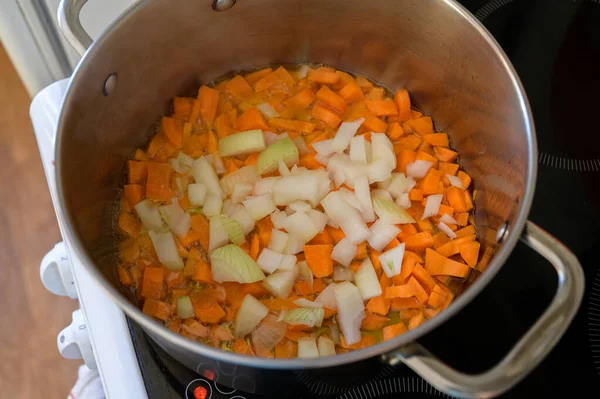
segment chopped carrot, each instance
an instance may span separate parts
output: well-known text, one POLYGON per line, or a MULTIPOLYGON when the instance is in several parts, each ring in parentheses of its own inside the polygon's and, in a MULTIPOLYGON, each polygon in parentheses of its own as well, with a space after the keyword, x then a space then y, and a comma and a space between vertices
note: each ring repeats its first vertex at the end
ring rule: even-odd
POLYGON ((296 342, 303 338, 307 338, 311 337, 311 334, 301 331, 294 331, 290 329, 289 328, 285 335, 285 338, 290 340, 296 342))
POLYGON ((341 77, 333 71, 327 68, 320 67, 316 69, 311 69, 308 71, 307 78, 309 81, 321 84, 334 84, 338 82, 341 77))
POLYGON ((432 307, 434 308, 438 308, 442 306, 446 300, 446 296, 441 294, 437 292, 432 292, 427 303, 427 305, 432 307))
POLYGON ((130 206, 133 207, 143 200, 144 194, 144 189, 141 185, 137 184, 129 184, 124 186, 124 193, 127 200, 130 206))
POLYGON ((254 153, 252 154, 251 154, 247 157, 245 163, 244 161, 244 166, 247 166, 256 165, 256 164, 258 160, 259 153, 254 153))
POLYGON ((459 165, 458 164, 440 161, 438 165, 439 170, 441 171, 443 175, 456 175, 459 169, 459 165))
MULTIPOLYGON (((271 311, 277 311, 275 312, 286 310, 291 310, 299 307, 290 299, 284 299, 276 298, 274 299, 264 299, 260 301, 271 311)), ((241 305, 241 300, 240 303, 241 305)))
POLYGON ((316 126, 314 123, 307 122, 287 119, 277 118, 270 118, 269 121, 269 125, 277 129, 281 130, 290 131, 288 130, 301 132, 309 134, 313 132, 316 126))
POLYGON ((397 164, 396 169, 397 171, 405 173, 406 171, 406 165, 407 165, 415 161, 416 157, 416 152, 411 150, 407 150, 401 149, 397 154, 397 164))
POLYGON ((274 228, 271 218, 264 218, 256 222, 257 233, 259 237, 261 246, 264 247, 268 246, 271 236, 272 229, 274 228))
POLYGON ((256 260, 258 257, 260 249, 260 243, 259 236, 256 234, 252 235, 251 244, 250 256, 251 256, 253 260, 256 260))
POLYGON ((367 100, 366 104, 368 109, 376 116, 390 116, 398 114, 398 109, 395 102, 390 99, 386 99, 382 100, 367 100))
POLYGON ((400 232, 397 236, 397 237, 401 242, 405 242, 406 238, 407 237, 418 233, 417 228, 412 224, 407 224, 399 226, 401 230, 400 232))
POLYGON ((396 91, 395 95, 394 100, 398 109, 398 121, 406 121, 410 118, 411 108, 411 104, 409 94, 406 89, 401 89, 396 91))
POLYGON ((409 250, 422 251, 428 248, 433 246, 433 238, 430 232, 426 231, 412 235, 405 238, 406 249, 409 250))
POLYGON ((319 162, 315 160, 314 155, 315 154, 307 154, 300 157, 298 165, 302 167, 304 167, 310 170, 314 170, 323 168, 322 167, 322 166, 319 162))
POLYGON ((431 249, 427 248, 426 250, 425 263, 425 268, 432 276, 440 275, 444 275, 464 278, 469 274, 470 268, 469 266, 452 260, 442 255, 431 249))
POLYGON ((221 114, 215 119, 214 124, 214 129, 220 139, 221 138, 225 137, 233 133, 233 129, 232 129, 229 117, 225 114, 221 114))
POLYGON ((410 319, 408 326, 408 329, 411 330, 419 326, 424 320, 424 316, 423 312, 419 312, 417 315, 410 319))
POLYGON ((191 294, 190 297, 196 316, 203 323, 217 323, 225 317, 226 313, 218 303, 218 301, 211 295, 205 292, 205 291, 191 294))
POLYGON ((399 322, 399 323, 387 326, 383 328, 383 340, 386 341, 390 340, 402 334, 407 331, 407 329, 405 325, 401 322, 399 322))
POLYGON ((377 117, 369 113, 370 114, 364 115, 365 119, 360 129, 365 129, 371 132, 385 132, 387 129, 387 124, 377 117))
POLYGON ((129 272, 122 266, 118 266, 118 274, 119 280, 124 286, 128 287, 133 286, 133 280, 129 272))
POLYGON ((313 294, 313 289, 308 281, 297 281, 294 286, 294 290, 298 296, 307 296, 313 294))
POLYGON ((376 313, 382 315, 386 315, 389 311, 391 301, 382 294, 369 300, 365 308, 371 312, 376 313))
POLYGON ((454 212, 454 210, 453 208, 443 204, 441 204, 438 213, 438 215, 442 216, 445 214, 450 215, 448 216, 453 216, 454 212))
POLYGON ((141 231, 141 225, 140 221, 128 213, 121 213, 118 220, 118 226, 120 230, 130 237, 135 238, 139 236, 141 231))
POLYGON ((412 284, 405 284, 403 285, 395 285, 387 288, 384 293, 384 297, 387 299, 400 298, 409 298, 415 296, 414 288, 412 284))
POLYGON ((326 226, 326 231, 330 234, 333 239, 334 243, 337 243, 341 241, 345 236, 344 232, 341 229, 337 228, 337 229, 330 226, 326 226))
POLYGON ((198 262, 195 265, 191 279, 195 281, 208 283, 212 283, 214 282, 212 278, 212 272, 210 266, 205 262, 203 258, 200 258, 198 262))
POLYGON ((258 281, 258 282, 243 284, 244 293, 245 292, 256 297, 262 297, 268 294, 266 290, 262 284, 262 282, 258 281))
POLYGON ((333 273, 333 263, 331 256, 333 245, 304 245, 304 254, 306 258, 306 262, 316 278, 327 277, 333 273))
POLYGON ((340 118, 335 112, 328 108, 318 103, 313 106, 312 111, 312 116, 316 119, 320 120, 324 122, 328 125, 333 128, 337 128, 337 127, 341 122, 340 118))
POLYGON ((147 168, 148 162, 144 162, 129 160, 127 163, 128 176, 128 180, 129 184, 145 184, 148 175, 147 168))
POLYGON ((179 272, 169 271, 167 272, 166 273, 166 279, 165 277, 166 284, 169 289, 171 289, 184 283, 184 277, 182 272, 179 272))
POLYGON ((442 255, 448 257, 460 253, 460 245, 474 241, 476 237, 475 235, 466 236, 458 237, 453 240, 451 240, 435 249, 436 251, 442 255))
POLYGON ((174 113, 173 117, 180 119, 188 120, 187 119, 191 113, 192 109, 195 99, 187 97, 175 97, 173 103, 174 113))
POLYGON ((479 243, 475 241, 470 241, 459 245, 459 250, 460 254, 463 259, 469 266, 474 267, 477 265, 480 247, 479 243))
POLYGON ((475 226, 474 225, 470 225, 468 226, 455 232, 455 233, 457 237, 458 238, 476 234, 475 226))
POLYGON ((153 299, 149 298, 145 300, 143 308, 143 313, 151 317, 156 318, 162 320, 169 320, 171 313, 171 306, 169 303, 158 300, 153 299))
POLYGON ((411 119, 407 121, 403 122, 402 126, 405 132, 412 132, 417 134, 422 137, 427 134, 432 134, 434 133, 432 120, 430 116, 427 116, 416 119, 411 119))
POLYGON ((264 77, 268 75, 273 71, 272 68, 268 67, 263 69, 246 74, 244 77, 249 84, 253 85, 257 82, 264 77))
POLYGON ((331 108, 339 113, 343 113, 348 107, 344 99, 337 94, 331 90, 326 86, 322 86, 320 90, 317 92, 316 96, 319 101, 328 107, 331 108))
POLYGON ((164 295, 164 276, 163 269, 159 267, 146 267, 143 272, 142 285, 140 293, 141 297, 144 298, 161 299, 164 295))
POLYGON ((436 169, 430 168, 426 175, 421 181, 422 186, 422 191, 424 196, 435 194, 437 194, 438 189, 438 185, 441 177, 440 172, 436 169))
POLYGON ((236 123, 236 129, 239 131, 244 131, 256 129, 269 130, 269 128, 259 110, 253 107, 251 107, 245 112, 237 118, 236 123))
POLYGON ((404 135, 404 132, 402 128, 398 122, 388 123, 388 128, 386 132, 386 133, 391 140, 394 141, 400 138, 400 137, 404 135))
POLYGON ((469 210, 465 198, 464 191, 454 186, 451 186, 445 189, 445 196, 448 202, 449 206, 451 206, 455 211, 460 212, 465 212, 469 210))
POLYGON ((429 231, 430 233, 434 233, 434 229, 432 224, 430 220, 429 219, 425 219, 423 220, 417 221, 417 227, 420 232, 429 231))
POLYGON ((385 94, 385 90, 381 87, 373 87, 367 94, 367 98, 370 100, 381 100, 384 98, 385 94))
MULTIPOLYGON (((411 134, 410 135, 401 137, 394 145, 394 150, 397 155, 400 150, 407 150, 414 151, 418 148, 422 141, 417 135, 411 134)), ((406 134, 406 131, 403 127, 403 130, 406 134)))
POLYGON ((351 345, 347 345, 343 336, 340 337, 341 341, 340 346, 343 348, 348 349, 359 350, 376 344, 377 343, 377 339, 374 335, 368 334, 370 335, 367 335, 366 334, 361 336, 361 340, 360 341, 356 343, 351 345))
POLYGON ((157 201, 168 201, 175 196, 175 192, 171 189, 170 184, 171 177, 173 173, 173 168, 171 164, 152 162, 147 162, 148 178, 146 188, 146 196, 151 199, 157 201))
POLYGON ((461 179, 463 187, 464 190, 468 189, 470 185, 472 180, 470 176, 466 173, 462 171, 458 171, 457 176, 461 179))
POLYGON ((207 251, 209 247, 209 237, 210 239, 209 232, 210 228, 209 221, 201 214, 196 214, 191 217, 191 225, 192 229, 201 235, 199 241, 202 246, 207 251))
POLYGON ((343 98, 346 102, 351 103, 364 99, 364 95, 360 87, 356 82, 357 81, 351 80, 353 81, 349 82, 338 91, 339 96, 343 98))
POLYGON ((237 98, 242 99, 254 93, 254 91, 250 85, 242 75, 237 75, 226 84, 226 89, 228 93, 237 98))
POLYGON ((254 88, 256 92, 260 92, 271 88, 275 86, 284 85, 290 87, 295 86, 295 80, 285 68, 279 67, 274 71, 265 76, 259 80, 254 84, 254 88))
MULTIPOLYGON (((414 276, 411 276, 407 284, 413 287, 413 291, 414 295, 419 302, 424 305, 427 303, 429 296, 428 292, 427 292, 414 276)), ((413 274, 414 272, 414 267, 413 269, 413 274)))
POLYGON ((305 88, 297 93, 293 96, 286 100, 285 103, 288 107, 296 109, 304 109, 309 107, 314 101, 316 97, 314 91, 309 88, 305 88))
POLYGON ((381 252, 373 250, 372 249, 370 256, 371 261, 375 270, 377 270, 381 269, 382 266, 380 261, 379 258, 380 254, 381 256, 381 252))
POLYGON ((432 168, 437 168, 438 164, 438 159, 431 155, 427 153, 422 151, 418 151, 416 156, 416 160, 423 160, 433 163, 432 168))
POLYGON ((208 87, 204 85, 199 88, 197 100, 200 108, 199 113, 200 117, 203 123, 209 127, 211 127, 213 123, 216 113, 219 100, 219 94, 217 90, 208 87))
POLYGON ((433 146, 448 147, 449 145, 448 135, 445 133, 434 133, 430 134, 427 134, 423 136, 423 140, 430 145, 433 146))
POLYGON ((297 343, 291 340, 285 338, 277 343, 274 348, 275 354, 275 358, 281 358, 286 359, 297 358, 297 343))
POLYGON ((328 229, 324 229, 324 230, 315 236, 308 244, 311 245, 317 245, 322 244, 329 245, 333 244, 333 240, 331 235, 330 234, 328 229))
POLYGON ((161 120, 161 130, 164 135, 172 146, 177 149, 182 147, 182 143, 183 125, 179 120, 169 117, 163 117, 161 120))
POLYGON ((458 153, 447 148, 441 147, 434 147, 434 153, 438 160, 445 162, 452 162, 456 160, 458 156, 458 153))
POLYGON ((393 310, 411 309, 418 308, 423 308, 423 305, 414 297, 410 297, 408 298, 396 298, 392 299, 390 308, 393 310))
POLYGON ((369 312, 367 312, 365 317, 362 322, 361 327, 362 330, 371 331, 379 330, 389 323, 390 319, 387 317, 382 316, 369 312))

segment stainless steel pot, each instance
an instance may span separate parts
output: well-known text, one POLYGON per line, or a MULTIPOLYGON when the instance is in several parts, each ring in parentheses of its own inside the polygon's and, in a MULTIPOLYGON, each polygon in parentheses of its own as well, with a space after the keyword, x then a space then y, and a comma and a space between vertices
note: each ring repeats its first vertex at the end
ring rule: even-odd
POLYGON ((537 152, 533 123, 527 99, 514 69, 494 39, 472 15, 453 0, 238 0, 158 0, 142 0, 124 14, 93 43, 78 21, 79 12, 86 0, 62 0, 58 20, 67 38, 84 56, 73 75, 62 108, 56 144, 56 161, 60 208, 70 237, 86 267, 127 315, 140 324, 157 343, 182 364, 201 372, 209 367, 217 382, 245 390, 264 392, 289 384, 336 392, 339 380, 355 382, 386 365, 406 364, 440 390, 450 394, 476 398, 494 397, 510 388, 534 368, 560 339, 580 305, 584 284, 583 270, 574 255, 542 229, 527 221, 535 185, 537 152), (171 97, 194 91, 200 85, 233 70, 250 69, 267 64, 304 62, 325 63, 340 69, 359 72, 392 88, 407 87, 419 109, 432 116, 438 129, 448 133, 466 171, 472 176, 477 194, 475 215, 482 247, 496 250, 484 274, 475 272, 461 288, 461 294, 446 311, 412 331, 376 346, 342 355, 319 359, 276 360, 241 356, 198 344, 166 329, 145 315, 122 294, 115 273, 112 237, 115 200, 126 158, 150 137, 152 123, 167 110, 171 97), (419 345, 417 339, 446 321, 476 296, 496 274, 519 239, 546 258, 559 275, 556 295, 544 314, 501 362, 480 375, 467 375, 451 369, 419 345), (342 378, 352 372, 352 378, 342 378))

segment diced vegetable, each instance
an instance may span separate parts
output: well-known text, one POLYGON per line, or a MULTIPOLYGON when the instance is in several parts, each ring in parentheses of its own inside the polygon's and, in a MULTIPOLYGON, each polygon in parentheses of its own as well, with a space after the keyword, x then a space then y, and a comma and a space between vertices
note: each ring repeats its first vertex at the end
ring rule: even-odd
POLYGON ((337 310, 337 305, 336 298, 334 290, 337 284, 331 283, 315 298, 315 302, 319 302, 322 303, 324 307, 333 310, 337 310))
POLYGON ((451 239, 453 239, 457 237, 456 233, 450 229, 451 228, 444 223, 445 222, 441 222, 437 224, 438 229, 448 236, 451 239))
POLYGON ((284 177, 277 181, 273 187, 273 195, 274 201, 277 206, 285 206, 297 200, 305 200, 316 206, 319 200, 320 185, 321 181, 318 174, 311 173, 307 173, 302 175, 295 175, 284 177))
POLYGON ((299 274, 300 278, 308 283, 312 291, 313 288, 313 275, 312 271, 308 266, 306 261, 302 261, 297 264, 299 269, 299 274))
POLYGON ((427 173, 431 167, 432 167, 433 163, 428 161, 422 160, 417 160, 413 162, 406 165, 406 175, 417 178, 423 178, 427 173))
POLYGON ((232 202, 236 203, 240 203, 248 197, 251 193, 253 189, 253 183, 237 183, 234 187, 231 194, 231 198, 232 202))
POLYGON ((315 338, 309 337, 305 337, 307 338, 302 338, 298 340, 298 358, 310 358, 319 357, 319 353, 317 345, 315 338))
POLYGON ((223 177, 220 182, 221 187, 226 196, 228 196, 232 194, 236 186, 242 183, 254 183, 260 180, 260 176, 257 172, 255 166, 245 166, 223 177))
POLYGON ((243 205, 239 204, 232 204, 228 208, 223 210, 226 215, 235 220, 239 222, 245 235, 251 232, 255 228, 255 223, 249 211, 243 205))
POLYGON ((404 209, 408 209, 412 206, 412 202, 411 201, 408 193, 404 193, 399 196, 396 199, 395 203, 399 206, 404 209))
POLYGON ((288 205, 291 210, 298 212, 305 212, 305 213, 311 210, 311 206, 307 203, 303 201, 294 201, 288 205))
POLYGON ((256 106, 256 107, 267 119, 278 117, 280 116, 278 112, 268 103, 263 103, 256 106))
POLYGON ((292 235, 305 242, 305 243, 309 241, 317 235, 319 231, 315 225, 310 217, 306 214, 299 212, 297 212, 292 215, 288 216, 282 223, 282 227, 292 235))
POLYGON ((255 353, 260 356, 267 356, 271 351, 283 338, 287 330, 287 324, 281 321, 277 321, 277 317, 272 315, 267 315, 258 326, 251 334, 251 342, 255 353))
POLYGON ((349 282, 343 282, 334 287, 334 291, 338 313, 338 324, 343 335, 347 345, 351 345, 359 342, 361 338, 360 329, 361 324, 366 314, 364 304, 360 292, 356 286, 349 282))
POLYGON ((399 243, 401 244, 385 252, 378 256, 379 261, 386 275, 390 278, 394 276, 399 274, 402 270, 402 262, 404 257, 405 249, 405 243, 399 243))
POLYGON ((295 268, 296 266, 297 261, 297 257, 294 255, 283 255, 283 257, 278 267, 278 270, 291 270, 295 268))
POLYGON ((223 219, 218 215, 210 218, 209 237, 209 252, 217 248, 227 244, 229 241, 229 236, 223 226, 223 219))
POLYGON ((306 214, 312 221, 317 231, 320 232, 324 229, 327 223, 328 217, 323 213, 317 210, 313 209, 309 209, 306 213, 306 214))
POLYGON ((238 245, 230 244, 223 247, 210 251, 210 259, 212 267, 212 276, 214 281, 219 282, 232 281, 240 283, 250 283, 266 279, 264 274, 254 260, 242 249, 238 245))
POLYGON ((372 158, 373 162, 379 159, 383 159, 388 167, 392 170, 396 168, 396 156, 394 152, 393 144, 385 133, 371 133, 372 158))
POLYGON ((440 217, 440 221, 446 224, 450 223, 451 224, 458 224, 457 220, 455 219, 451 216, 446 213, 445 213, 440 217))
POLYGON ((170 162, 176 172, 184 174, 189 173, 193 164, 193 158, 183 152, 180 152, 177 158, 170 159, 170 162))
POLYGON ((380 285, 375 271, 370 259, 366 258, 363 262, 355 274, 355 284, 360 292, 363 300, 368 300, 382 294, 382 289, 380 285))
POLYGON ((332 148, 333 139, 326 139, 328 140, 324 140, 317 142, 311 144, 313 148, 317 153, 318 154, 322 156, 327 157, 335 153, 335 152, 332 148))
POLYGON ((313 302, 308 300, 304 298, 300 298, 298 299, 293 301, 294 304, 300 307, 309 308, 322 308, 323 304, 319 302, 313 302))
POLYGON ((354 273, 350 268, 342 266, 336 265, 334 268, 333 275, 333 279, 336 281, 354 281, 354 273))
POLYGON ((371 196, 374 201, 375 198, 379 198, 390 201, 394 201, 390 193, 385 189, 376 189, 371 192, 371 196))
POLYGON ((368 240, 369 245, 376 251, 381 251, 400 233, 400 229, 396 226, 392 224, 386 223, 383 219, 379 219, 372 224, 370 228, 371 232, 371 235, 368 240))
POLYGON ((283 160, 280 159, 278 163, 278 171, 281 177, 291 176, 289 175, 291 174, 289 169, 286 165, 283 160))
POLYGON ((446 174, 445 176, 449 181, 451 185, 456 187, 462 190, 464 189, 462 180, 458 177, 453 175, 446 174))
POLYGON ((254 220, 259 220, 265 217, 273 212, 277 209, 272 197, 271 193, 266 193, 261 195, 250 197, 243 201, 244 206, 247 208, 251 215, 254 220))
POLYGON ((329 338, 325 336, 321 336, 317 339, 317 343, 318 351, 320 357, 337 355, 336 354, 335 347, 335 343, 329 338))
POLYGON ((176 271, 183 269, 184 265, 183 261, 178 252, 174 236, 169 232, 160 233, 150 230, 149 235, 152 241, 155 250, 161 263, 171 270, 176 271))
POLYGON ((222 193, 218 177, 210 163, 205 157, 201 157, 194 161, 192 172, 195 182, 204 184, 207 190, 207 194, 222 196, 222 193))
POLYGON ((268 177, 260 180, 255 183, 253 188, 252 195, 257 196, 268 193, 272 192, 275 183, 281 179, 281 177, 268 177))
POLYGON ((188 184, 188 195, 191 205, 195 207, 200 207, 204 205, 205 199, 207 194, 207 190, 205 185, 200 183, 193 184, 188 184))
POLYGON ((189 296, 182 296, 177 299, 177 316, 183 319, 191 318, 195 316, 195 312, 191 301, 189 296))
POLYGON ((351 122, 343 122, 340 126, 333 140, 331 147, 334 152, 342 153, 345 149, 349 146, 352 139, 358 130, 365 120, 364 118, 360 118, 356 120, 351 122))
POLYGON ((295 282, 298 276, 299 272, 298 268, 296 266, 290 270, 278 270, 268 276, 263 282, 263 286, 272 294, 280 298, 287 298, 291 292, 293 288, 295 282))
POLYGON ((313 327, 315 326, 320 327, 323 319, 324 312, 323 308, 312 307, 310 308, 299 308, 288 311, 285 316, 284 319, 285 322, 291 325, 304 325, 309 327, 313 327))
POLYGON ((284 229, 284 223, 288 216, 286 213, 278 210, 275 210, 270 216, 272 222, 275 228, 280 229, 284 229))
POLYGON ((280 159, 289 167, 298 163, 299 159, 299 154, 298 149, 292 140, 289 138, 284 138, 275 142, 268 147, 259 155, 257 163, 257 172, 261 175, 273 172, 277 170, 280 159))
POLYGON ((405 210, 396 204, 392 201, 380 198, 373 199, 374 210, 378 217, 388 224, 400 224, 415 223, 414 218, 405 210))
POLYGON ((357 245, 351 243, 349 239, 345 237, 333 247, 333 250, 331 256, 333 260, 339 263, 344 266, 348 267, 354 258, 357 250, 357 245))
POLYGON ((288 241, 288 234, 277 229, 273 229, 271 233, 271 238, 268 245, 268 249, 279 253, 283 253, 288 241))
POLYGON ((365 139, 363 135, 359 135, 352 138, 350 145, 349 158, 354 162, 365 164, 370 163, 372 159, 372 154, 371 143, 365 139))
POLYGON ((350 218, 340 223, 340 227, 343 231, 349 241, 354 244, 357 245, 369 239, 371 232, 366 224, 363 219, 359 217, 357 218, 350 218))
POLYGON ((222 228, 227 234, 230 241, 237 245, 241 245, 245 240, 244 230, 242 228, 241 224, 236 220, 225 215, 221 215, 217 216, 214 216, 220 218, 222 228))
POLYGON ((354 182, 355 195, 359 202, 361 206, 361 210, 364 221, 368 223, 375 221, 375 216, 373 208, 371 196, 370 189, 367 177, 358 177, 354 182))
POLYGON ((251 295, 246 295, 243 300, 238 310, 235 322, 235 329, 234 333, 237 338, 242 338, 254 330, 258 325, 269 313, 269 309, 258 300, 251 295))
POLYGON ((273 273, 279 266, 283 259, 283 255, 272 250, 268 248, 264 248, 260 254, 256 262, 257 262, 261 269, 268 273, 273 273))
POLYGON ((387 188, 388 192, 392 195, 393 198, 397 198, 401 195, 408 192, 409 190, 408 188, 410 183, 409 179, 405 175, 404 173, 394 173, 387 188))
POLYGON ((288 235, 288 240, 285 248, 283 252, 288 255, 295 255, 303 251, 304 242, 300 239, 298 238, 294 235, 288 235))
POLYGON ((189 230, 191 226, 191 219, 189 214, 182 209, 178 202, 178 198, 173 198, 170 205, 164 205, 159 208, 159 211, 163 219, 170 229, 176 234, 180 236, 185 236, 189 230))
POLYGON ((158 231, 164 230, 166 227, 161 217, 160 212, 158 207, 154 206, 151 200, 146 199, 134 205, 134 207, 144 226, 148 229, 158 231))
POLYGON ((421 219, 422 220, 438 214, 441 203, 443 198, 443 194, 438 194, 434 195, 430 195, 427 197, 423 215, 421 219))
POLYGON ((234 134, 220 139, 218 143, 219 154, 224 157, 241 155, 261 151, 266 147, 263 133, 259 128, 254 130, 250 130, 234 134))
POLYGON ((222 197, 219 195, 208 194, 204 202, 203 213, 208 217, 219 215, 221 212, 223 204, 222 197))

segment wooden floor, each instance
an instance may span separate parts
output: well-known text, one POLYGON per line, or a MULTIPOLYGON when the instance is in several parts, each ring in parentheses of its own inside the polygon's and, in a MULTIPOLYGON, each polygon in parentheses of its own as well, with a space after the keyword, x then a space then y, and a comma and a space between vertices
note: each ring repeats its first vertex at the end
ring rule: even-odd
POLYGON ((0 381, 0 398, 66 398, 76 378, 77 369, 81 361, 63 359, 57 351, 56 338, 59 331, 70 323, 72 311, 77 308, 77 302, 68 298, 55 296, 46 291, 39 278, 39 264, 43 256, 61 239, 29 117, 30 99, 4 50, 0 44, 0 381))

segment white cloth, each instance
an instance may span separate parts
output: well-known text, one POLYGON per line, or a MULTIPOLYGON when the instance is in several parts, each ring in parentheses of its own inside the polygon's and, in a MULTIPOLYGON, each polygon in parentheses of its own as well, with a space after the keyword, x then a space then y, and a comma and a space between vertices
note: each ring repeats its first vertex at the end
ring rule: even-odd
POLYGON ((89 368, 84 364, 78 369, 78 378, 67 399, 104 399, 106 398, 102 384, 101 379, 97 370, 93 370, 89 368))

